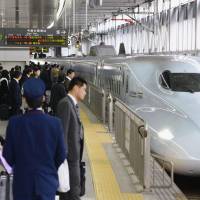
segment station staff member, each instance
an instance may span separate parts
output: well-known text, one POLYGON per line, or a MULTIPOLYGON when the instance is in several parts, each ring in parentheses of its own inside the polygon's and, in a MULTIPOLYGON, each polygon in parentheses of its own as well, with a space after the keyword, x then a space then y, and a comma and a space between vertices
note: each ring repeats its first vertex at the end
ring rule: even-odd
POLYGON ((44 114, 41 108, 43 96, 45 91, 45 86, 42 80, 34 78, 30 78, 23 84, 24 96, 30 110, 26 114, 13 117, 9 120, 6 132, 6 139, 3 151, 3 155, 8 163, 12 166, 14 178, 13 181, 13 192, 14 200, 55 200, 55 196, 58 185, 58 180, 57 169, 66 157, 66 150, 64 140, 64 134, 61 121, 57 118, 44 114))
POLYGON ((67 96, 62 99, 59 103, 57 107, 57 116, 61 118, 64 129, 64 131, 65 143, 68 148, 68 160, 70 180, 70 191, 66 193, 60 195, 60 200, 80 200, 80 162, 82 158, 83 142, 83 129, 82 124, 80 120, 78 106, 78 102, 83 100, 86 94, 86 90, 87 82, 83 79, 79 77, 75 77, 70 81, 69 88, 69 92, 67 96))

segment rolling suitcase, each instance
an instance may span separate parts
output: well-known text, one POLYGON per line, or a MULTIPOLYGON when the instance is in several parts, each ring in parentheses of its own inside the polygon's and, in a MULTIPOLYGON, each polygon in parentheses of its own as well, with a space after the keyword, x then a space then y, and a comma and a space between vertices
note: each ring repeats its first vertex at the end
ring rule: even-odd
POLYGON ((12 186, 13 176, 8 174, 7 172, 2 171, 0 174, 0 200, 13 200, 12 190, 12 186))
MULTIPOLYGON (((0 200, 13 200, 12 187, 13 180, 12 169, 6 161, 2 155, 2 151, 0 149, 0 164, 3 168, 6 171, 1 171, 0 174, 0 200)), ((3 140, 2 137, 1 140, 3 140)))

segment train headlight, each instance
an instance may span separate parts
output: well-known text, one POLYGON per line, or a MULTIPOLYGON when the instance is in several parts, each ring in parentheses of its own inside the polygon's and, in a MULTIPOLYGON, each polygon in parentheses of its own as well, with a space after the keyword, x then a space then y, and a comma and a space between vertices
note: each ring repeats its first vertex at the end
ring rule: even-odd
POLYGON ((167 129, 163 129, 165 130, 160 130, 162 131, 158 132, 158 136, 163 139, 166 140, 170 140, 174 138, 174 136, 171 132, 171 131, 167 129))

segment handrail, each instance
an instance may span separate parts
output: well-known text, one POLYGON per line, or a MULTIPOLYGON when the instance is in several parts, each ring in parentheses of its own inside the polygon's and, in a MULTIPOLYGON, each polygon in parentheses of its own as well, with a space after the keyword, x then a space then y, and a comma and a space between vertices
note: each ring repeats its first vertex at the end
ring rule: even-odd
POLYGON ((116 103, 114 104, 119 105, 120 108, 125 111, 133 112, 135 116, 141 120, 144 120, 136 113, 135 113, 133 109, 118 98, 114 97, 116 98, 114 98, 116 103), (119 101, 120 104, 118 104, 119 101), (124 107, 121 106, 122 104, 123 106, 124 107))
POLYGON ((146 191, 150 190, 150 182, 151 174, 150 176, 151 171, 150 164, 150 136, 147 132, 148 127, 147 126, 144 120, 140 117, 129 107, 123 102, 119 100, 116 97, 115 108, 115 134, 116 140, 123 152, 126 156, 135 172, 136 175, 146 191))

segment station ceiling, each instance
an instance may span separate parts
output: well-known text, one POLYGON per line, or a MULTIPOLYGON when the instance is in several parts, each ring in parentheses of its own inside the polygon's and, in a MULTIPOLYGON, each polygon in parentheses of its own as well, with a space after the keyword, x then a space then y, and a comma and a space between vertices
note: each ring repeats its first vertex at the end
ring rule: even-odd
MULTIPOLYGON (((47 28, 55 20, 55 27, 62 28, 72 28, 73 22, 73 16, 75 16, 75 21, 77 31, 82 28, 86 28, 86 1, 91 1, 98 2, 98 0, 65 0, 65 7, 59 20, 56 20, 56 14, 58 10, 59 6, 59 0, 0 0, 0 27, 5 28, 47 28), (75 2, 75 15, 73 12, 73 3, 71 2, 75 2)), ((99 0, 103 4, 100 6, 92 7, 88 5, 88 24, 103 20, 114 12, 120 9, 122 10, 136 6, 148 1, 150 2, 153 0, 99 0)))

